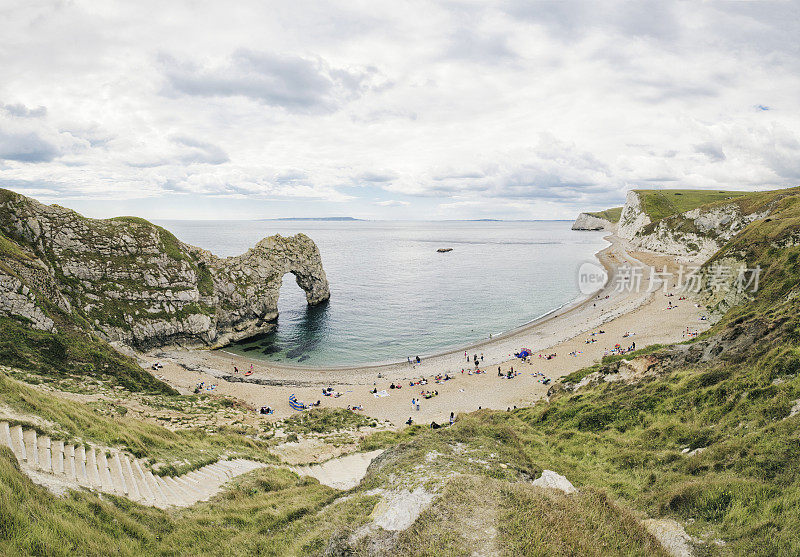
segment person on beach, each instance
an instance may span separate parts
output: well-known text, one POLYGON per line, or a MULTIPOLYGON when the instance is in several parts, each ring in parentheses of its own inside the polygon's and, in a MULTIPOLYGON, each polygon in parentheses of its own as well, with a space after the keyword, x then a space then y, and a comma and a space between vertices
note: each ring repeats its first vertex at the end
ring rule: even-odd
POLYGON ((405 421, 406 425, 411 426, 413 423, 412 417, 409 417, 407 421, 406 422, 405 421))
POLYGON ((454 412, 451 411, 449 421, 450 426, 452 426, 453 425, 455 420, 454 419, 454 412))
POLYGON ((239 371, 237 366, 236 366, 234 366, 234 373, 237 373, 238 375, 239 371))

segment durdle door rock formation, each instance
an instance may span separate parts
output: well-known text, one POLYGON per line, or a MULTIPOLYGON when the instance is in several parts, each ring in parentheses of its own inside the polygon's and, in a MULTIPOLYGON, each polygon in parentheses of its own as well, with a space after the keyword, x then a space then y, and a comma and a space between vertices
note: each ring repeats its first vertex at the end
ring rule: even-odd
POLYGON ((0 190, 0 314, 26 320, 33 329, 55 331, 52 312, 60 312, 109 341, 117 341, 138 349, 169 345, 217 347, 273 329, 277 318, 277 303, 283 275, 293 272, 310 305, 324 303, 331 294, 317 245, 303 233, 288 238, 277 235, 266 238, 242 255, 221 259, 207 251, 183 243, 166 230, 134 216, 103 220, 91 219, 57 205, 48 206, 8 190, 0 190))

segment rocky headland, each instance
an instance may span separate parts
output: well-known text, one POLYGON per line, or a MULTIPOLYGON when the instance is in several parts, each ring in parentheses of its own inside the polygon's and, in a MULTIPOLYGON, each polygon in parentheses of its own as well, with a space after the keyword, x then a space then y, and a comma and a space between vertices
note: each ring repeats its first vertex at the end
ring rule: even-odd
POLYGON ((595 216, 589 213, 580 213, 578 217, 572 225, 572 230, 594 231, 605 230, 613 230, 615 224, 608 220, 595 216))
POLYGON ((184 243, 166 230, 138 217, 124 217, 102 220, 86 218, 76 212, 56 205, 48 206, 12 191, 0 190, 0 314, 26 320, 33 329, 56 332, 55 312, 108 341, 116 341, 137 349, 169 345, 218 347, 274 329, 277 316, 277 303, 283 276, 292 272, 311 306, 328 301, 330 291, 318 248, 310 238, 302 233, 292 237, 270 236, 242 255, 224 258, 184 243))

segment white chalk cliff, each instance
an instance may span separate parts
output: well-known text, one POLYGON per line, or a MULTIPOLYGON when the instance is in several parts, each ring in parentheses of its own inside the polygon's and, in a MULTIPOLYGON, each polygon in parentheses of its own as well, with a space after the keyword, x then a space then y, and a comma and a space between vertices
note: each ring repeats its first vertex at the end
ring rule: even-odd
POLYGON ((571 229, 574 230, 596 231, 603 230, 614 230, 614 223, 587 213, 581 213, 572 225, 571 229))
POLYGON ((703 262, 713 255, 727 242, 753 221, 767 217, 772 209, 772 205, 761 207, 751 212, 744 210, 742 205, 734 200, 723 203, 716 203, 700 207, 653 222, 644 210, 641 195, 635 191, 628 192, 617 229, 617 235, 630 241, 632 246, 649 251, 679 256, 698 262, 703 262))

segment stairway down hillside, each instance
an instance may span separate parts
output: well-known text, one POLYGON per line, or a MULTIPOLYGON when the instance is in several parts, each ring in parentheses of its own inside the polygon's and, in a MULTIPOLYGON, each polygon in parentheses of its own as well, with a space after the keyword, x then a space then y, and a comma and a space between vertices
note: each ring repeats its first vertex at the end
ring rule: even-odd
POLYGON ((102 447, 69 444, 41 435, 31 428, 0 422, 0 445, 8 446, 13 452, 20 464, 21 468, 32 480, 57 492, 83 487, 110 494, 127 497, 139 503, 160 508, 189 506, 199 501, 206 500, 220 491, 223 485, 232 478, 267 465, 246 459, 221 460, 180 476, 164 477, 154 475, 142 462, 114 449, 102 447))

